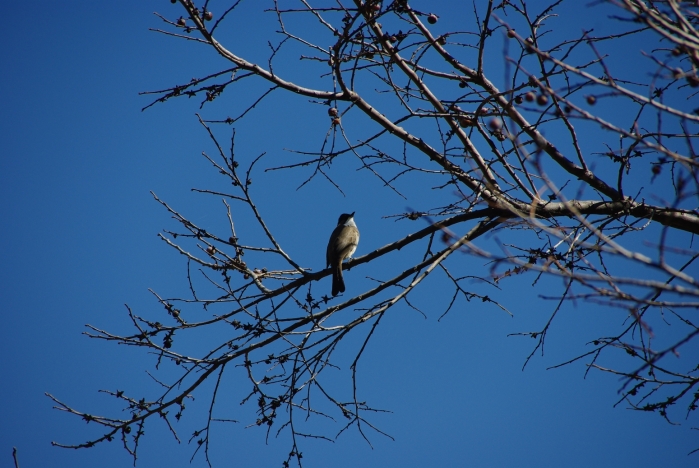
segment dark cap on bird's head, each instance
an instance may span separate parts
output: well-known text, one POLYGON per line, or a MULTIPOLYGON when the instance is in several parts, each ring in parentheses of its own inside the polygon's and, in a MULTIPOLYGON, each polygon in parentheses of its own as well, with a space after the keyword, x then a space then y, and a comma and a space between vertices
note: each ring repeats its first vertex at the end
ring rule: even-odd
POLYGON ((355 212, 351 212, 353 213, 349 213, 341 214, 338 220, 338 225, 346 223, 348 220, 354 217, 355 212))

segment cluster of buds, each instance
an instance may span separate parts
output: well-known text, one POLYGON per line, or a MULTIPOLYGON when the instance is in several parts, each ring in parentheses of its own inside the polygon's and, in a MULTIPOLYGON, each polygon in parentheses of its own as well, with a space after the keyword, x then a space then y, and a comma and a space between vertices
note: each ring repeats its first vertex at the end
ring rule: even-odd
MULTIPOLYGON (((211 21, 213 18, 213 13, 207 10, 201 11, 197 8, 193 8, 192 12, 194 16, 199 16, 205 21, 211 21)), ((180 17, 177 21, 177 25, 181 27, 186 27, 186 18, 180 17)), ((186 6, 194 6, 191 2, 187 0, 183 0, 186 6)), ((169 0, 173 4, 177 3, 178 0, 169 0)))

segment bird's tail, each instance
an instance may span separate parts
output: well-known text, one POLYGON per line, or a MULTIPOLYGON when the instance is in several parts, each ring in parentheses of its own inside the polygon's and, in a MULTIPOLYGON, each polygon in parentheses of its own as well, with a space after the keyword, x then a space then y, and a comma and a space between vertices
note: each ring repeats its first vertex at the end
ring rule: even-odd
POLYGON ((335 296, 340 293, 345 291, 345 286, 342 271, 342 262, 340 262, 334 267, 333 271, 332 290, 332 295, 335 296))

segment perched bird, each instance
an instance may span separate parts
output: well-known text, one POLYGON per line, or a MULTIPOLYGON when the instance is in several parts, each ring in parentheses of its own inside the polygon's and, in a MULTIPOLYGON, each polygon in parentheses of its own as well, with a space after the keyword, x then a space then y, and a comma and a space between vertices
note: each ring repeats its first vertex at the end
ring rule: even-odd
POLYGON ((355 213, 340 215, 337 226, 331 234, 326 253, 326 265, 332 267, 333 278, 332 285, 332 295, 334 296, 345 291, 345 286, 342 273, 342 263, 344 259, 351 258, 357 247, 359 239, 359 232, 356 224, 353 218, 355 213))

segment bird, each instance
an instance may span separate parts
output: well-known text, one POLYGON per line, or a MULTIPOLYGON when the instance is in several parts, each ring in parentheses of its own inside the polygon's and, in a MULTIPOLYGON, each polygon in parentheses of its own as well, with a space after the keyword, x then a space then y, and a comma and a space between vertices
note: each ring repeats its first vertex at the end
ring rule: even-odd
POLYGON ((350 214, 341 214, 337 224, 330 237, 326 253, 326 266, 331 266, 333 275, 332 286, 332 295, 335 296, 341 292, 345 292, 345 286, 342 273, 342 263, 344 259, 351 258, 352 254, 356 251, 359 239, 359 232, 356 224, 354 220, 354 212, 350 214))

